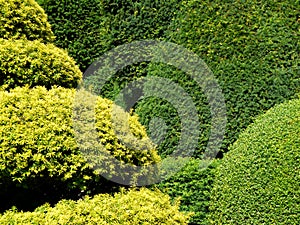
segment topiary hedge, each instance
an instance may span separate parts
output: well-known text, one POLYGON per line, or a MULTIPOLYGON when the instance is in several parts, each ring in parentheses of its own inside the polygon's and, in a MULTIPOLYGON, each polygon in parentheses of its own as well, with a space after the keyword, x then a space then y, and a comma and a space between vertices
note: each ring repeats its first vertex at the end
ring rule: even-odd
MULTIPOLYGON (((93 190, 93 185, 97 186, 94 181, 99 180, 98 173, 107 173, 113 175, 118 172, 114 165, 110 165, 106 155, 104 158, 96 154, 94 159, 101 165, 96 172, 91 172, 92 165, 95 161, 87 162, 89 157, 84 154, 84 149, 79 149, 80 144, 85 133, 75 135, 83 130, 78 129, 74 130, 75 122, 73 114, 81 105, 74 103, 75 91, 71 89, 65 89, 61 87, 55 87, 47 91, 45 87, 37 87, 31 89, 27 87, 13 89, 9 92, 3 91, 0 92, 0 130, 1 134, 0 141, 0 185, 5 186, 12 184, 22 188, 38 189, 43 183, 47 183, 58 186, 63 182, 70 190, 79 189, 88 193, 93 190)), ((132 128, 130 131, 136 135, 138 139, 131 139, 125 135, 128 130, 123 130, 124 127, 116 125, 113 130, 110 114, 112 102, 98 97, 97 102, 93 102, 96 107, 96 125, 98 140, 104 147, 103 151, 108 155, 112 155, 122 162, 142 166, 154 163, 159 161, 159 157, 152 145, 142 151, 128 147, 114 135, 114 130, 121 132, 127 139, 124 140, 139 146, 139 140, 143 145, 148 143, 145 130, 139 123, 136 116, 131 116, 129 120, 132 128)), ((85 136, 84 138, 90 138, 94 146, 93 139, 85 136)), ((57 190, 59 194, 65 190, 57 190)), ((85 109, 83 104, 80 109, 85 109)), ((102 151, 98 148, 93 150, 102 151)), ((130 179, 137 179, 134 176, 130 179)), ((3 187, 1 191, 6 190, 3 187)), ((42 191, 47 192, 44 188, 42 191)))
POLYGON ((162 36, 178 7, 180 0, 158 1, 141 1, 99 0, 88 0, 72 1, 40 0, 39 2, 46 12, 49 18, 49 21, 52 26, 53 31, 56 36, 56 44, 57 46, 68 50, 69 54, 76 60, 83 72, 87 69, 90 64, 105 52, 112 48, 124 43, 128 43, 137 40, 149 38, 153 39, 162 37, 162 36))
POLYGON ((51 86, 56 85, 69 88, 76 88, 82 77, 82 73, 76 65, 74 60, 68 56, 67 52, 54 46, 53 44, 44 44, 39 41, 17 40, 10 40, 0 39, 0 85, 5 89, 13 88, 19 86, 29 85, 31 87, 39 85, 44 86, 49 89, 51 86))
MULTIPOLYGON (((296 35, 299 31, 299 15, 296 1, 283 1, 279 2, 269 1, 238 1, 233 3, 225 1, 209 1, 192 0, 182 2, 181 8, 176 14, 174 20, 166 31, 165 40, 181 45, 191 50, 204 60, 218 80, 225 98, 227 109, 227 130, 223 144, 222 150, 226 152, 228 147, 236 140, 240 132, 252 122, 254 117, 277 104, 294 97, 299 88, 299 40, 296 35)), ((152 63, 148 68, 147 75, 164 77, 179 83, 192 98, 198 110, 201 134, 199 143, 199 147, 194 156, 198 157, 207 145, 207 141, 210 131, 210 112, 207 106, 207 101, 198 84, 185 74, 178 70, 167 65, 157 64, 152 63)), ((164 154, 174 150, 180 136, 181 121, 170 107, 168 102, 164 102, 159 99, 149 99, 149 101, 138 106, 136 111, 144 125, 148 127, 148 121, 153 117, 163 117, 170 127, 163 143, 159 146, 158 151, 164 154)))
POLYGON ((39 40, 43 42, 53 42, 55 38, 51 30, 51 27, 47 20, 47 16, 42 8, 33 0, 0 0, 1 9, 0 10, 0 38, 9 39, 19 39, 24 38, 31 41, 35 40, 39 40))
POLYGON ((300 218, 299 214, 300 204, 299 198, 300 194, 300 178, 299 174, 300 168, 300 100, 296 99, 274 107, 265 114, 259 117, 243 132, 224 157, 220 165, 216 171, 216 176, 211 197, 210 210, 210 224, 300 224, 300 218))
POLYGON ((5 212, 0 218, 0 223, 3 224, 59 224, 63 225, 76 224, 121 224, 126 225, 149 224, 164 224, 168 225, 181 224, 187 224, 190 214, 191 213, 184 213, 179 211, 179 202, 177 201, 171 203, 168 196, 158 191, 150 191, 146 189, 142 189, 138 191, 134 190, 124 193, 118 193, 113 196, 107 194, 97 195, 92 198, 86 197, 78 201, 62 200, 52 208, 47 204, 39 207, 33 212, 18 212, 14 209, 5 212))
MULTIPOLYGON (((205 162, 198 159, 191 159, 186 165, 186 166, 173 176, 169 178, 154 186, 164 193, 168 194, 172 199, 180 198, 180 210, 190 212, 194 212, 193 216, 189 219, 189 224, 199 224, 203 225, 208 224, 207 216, 209 211, 208 210, 210 198, 210 194, 212 187, 214 179, 214 172, 216 168, 220 161, 205 162)), ((169 163, 171 167, 175 163, 171 161, 169 163)), ((175 165, 178 165, 178 160, 177 158, 175 165)))

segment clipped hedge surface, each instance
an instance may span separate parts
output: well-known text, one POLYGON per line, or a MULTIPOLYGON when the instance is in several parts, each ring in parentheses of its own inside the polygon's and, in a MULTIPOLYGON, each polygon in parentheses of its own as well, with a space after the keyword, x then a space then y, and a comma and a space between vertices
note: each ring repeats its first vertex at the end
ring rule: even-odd
POLYGON ((79 65, 81 70, 84 72, 90 64, 105 52, 112 48, 122 44, 131 42, 135 40, 146 39, 154 39, 162 37, 179 5, 180 0, 156 1, 147 0, 143 1, 97 0, 90 0, 70 1, 64 0, 60 1, 52 0, 40 0, 39 2, 46 12, 56 38, 55 44, 62 48, 67 49, 69 53, 76 61, 79 65))
MULTIPOLYGON (((72 117, 75 93, 74 89, 67 89, 60 87, 55 87, 47 91, 46 88, 38 86, 32 89, 26 87, 13 89, 9 92, 3 91, 0 92, 0 131, 1 135, 0 140, 0 184, 4 185, 12 183, 25 188, 37 188, 34 186, 39 186, 39 180, 44 180, 44 182, 51 184, 55 181, 67 184, 69 189, 79 189, 89 192, 89 188, 93 189, 88 184, 94 180, 98 181, 97 172, 91 173, 89 166, 94 166, 87 164, 86 157, 83 157, 83 152, 79 150, 79 142, 82 140, 76 136, 73 128, 73 117, 72 117)), ((123 162, 142 166, 157 162, 160 160, 154 148, 141 151, 126 146, 113 134, 110 115, 112 102, 98 97, 97 102, 93 102, 96 106, 96 122, 95 124, 99 141, 104 146, 104 150, 108 155, 112 155, 123 162)), ((147 140, 145 129, 140 125, 136 116, 131 116, 129 120, 132 128, 130 131, 143 140, 147 140)), ((105 166, 106 158, 98 158, 103 165, 98 172, 114 174, 116 169, 111 165, 105 166)), ((116 126, 115 130, 126 133, 122 126, 116 126)))
POLYGON ((216 171, 216 176, 211 198, 210 211, 210 224, 300 224, 300 202, 299 198, 300 194, 300 144, 299 140, 300 134, 300 100, 296 99, 276 106, 263 115, 258 117, 240 136, 223 159, 216 171))
POLYGON ((0 39, 0 86, 5 89, 15 88, 13 87, 28 85, 31 87, 39 85, 44 86, 49 89, 51 86, 56 85, 68 88, 76 88, 82 78, 82 74, 75 62, 68 54, 66 51, 58 48, 52 44, 44 44, 39 41, 17 40, 10 40, 0 39))
POLYGON ((177 201, 170 203, 170 197, 158 191, 150 191, 146 189, 142 189, 138 191, 134 190, 124 193, 118 193, 113 196, 107 194, 97 195, 92 198, 86 197, 84 199, 76 201, 62 200, 52 208, 47 204, 38 208, 33 212, 18 212, 14 209, 5 212, 0 218, 0 224, 46 224, 53 225, 59 224, 63 225, 76 224, 113 224, 136 225, 141 224, 150 225, 154 224, 179 225, 187 224, 190 214, 181 212, 179 210, 179 202, 177 201))
MULTIPOLYGON (((208 224, 207 218, 209 211, 208 212, 210 197, 210 193, 213 185, 214 177, 215 173, 214 172, 219 162, 218 160, 210 162, 204 162, 199 159, 191 159, 182 170, 181 170, 176 174, 168 179, 154 186, 164 193, 168 194, 172 199, 180 198, 180 210, 190 212, 194 212, 193 216, 189 219, 189 224, 195 224, 204 225, 208 224)), ((175 162, 170 161, 170 166, 175 162)))
MULTIPOLYGON (((204 60, 218 80, 226 101, 228 122, 225 138, 222 149, 226 152, 228 148, 237 138, 240 132, 252 122, 254 117, 277 104, 294 97, 299 88, 299 70, 300 66, 299 53, 299 18, 298 1, 234 1, 224 1, 220 0, 214 1, 190 0, 182 2, 180 10, 176 14, 174 20, 166 31, 165 40, 181 45, 196 53, 200 58, 204 60)), ((200 86, 185 74, 167 65, 151 64, 148 68, 147 75, 165 77, 179 83, 192 97, 198 110, 201 123, 201 135, 199 143, 199 149, 195 152, 195 157, 199 156, 206 146, 210 128, 210 114, 205 97, 201 92, 200 86)), ((165 122, 171 127, 164 142, 157 150, 163 154, 166 150, 174 150, 180 133, 180 120, 169 107, 168 103, 156 98, 146 103, 142 103, 136 111, 141 119, 142 123, 146 126, 150 118, 158 116, 166 118, 165 122)))
POLYGON ((53 42, 55 38, 51 29, 51 27, 47 20, 47 16, 42 8, 33 0, 0 0, 1 9, 0 10, 0 38, 9 39, 22 39, 24 38, 31 41, 35 40, 39 40, 43 42, 53 42))

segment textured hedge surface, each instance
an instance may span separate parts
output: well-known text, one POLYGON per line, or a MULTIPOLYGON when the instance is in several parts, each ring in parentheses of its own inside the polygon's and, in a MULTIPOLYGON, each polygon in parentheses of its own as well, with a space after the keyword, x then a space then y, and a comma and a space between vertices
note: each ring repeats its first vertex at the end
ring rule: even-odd
POLYGON ((56 45, 62 48, 67 49, 70 55, 76 60, 79 65, 81 70, 84 72, 90 64, 105 52, 110 49, 124 43, 128 43, 135 40, 150 38, 160 38, 163 34, 171 20, 178 6, 179 0, 157 1, 147 0, 143 1, 99 0, 62 1, 50 0, 39 0, 40 5, 43 7, 47 14, 54 33, 56 36, 56 45))
MULTIPOLYGON (((80 135, 75 137, 75 132, 73 128, 73 103, 75 95, 75 91, 71 89, 67 89, 60 87, 53 88, 48 91, 43 87, 36 87, 32 89, 27 87, 19 88, 19 87, 8 92, 0 91, 0 131, 1 135, 0 140, 0 176, 2 188, 1 191, 5 192, 5 188, 12 183, 24 188, 34 189, 48 182, 50 186, 53 185, 59 186, 59 182, 67 185, 69 189, 79 189, 88 192, 94 190, 88 185, 90 181, 97 186, 98 177, 89 170, 89 165, 86 161, 87 157, 83 157, 83 152, 79 152, 80 135)), ((108 155, 112 155, 123 162, 141 166, 150 164, 159 161, 159 157, 156 153, 155 148, 149 149, 147 148, 142 151, 128 147, 119 140, 112 130, 110 114, 112 102, 103 99, 99 97, 95 103, 97 109, 95 126, 99 140, 104 146, 104 150, 108 155)), ((136 116, 131 116, 129 120, 132 128, 130 131, 143 140, 147 139, 145 130, 139 123, 136 116)), ((105 165, 107 157, 100 158, 96 154, 95 159, 100 160, 101 166, 98 172, 116 174, 116 168, 112 165, 105 165)), ((114 129, 123 133, 129 132, 120 126, 116 125, 114 129)), ((135 142, 129 137, 127 141, 133 143, 135 142)), ((85 105, 81 104, 81 109, 85 109, 85 105)), ((83 130, 77 129, 77 133, 83 130)), ((43 190, 47 193, 47 188, 43 190)), ((100 151, 99 148, 94 150, 100 151)))
MULTIPOLYGON (((164 193, 168 194, 172 199, 180 198, 180 210, 183 211, 194 212, 193 216, 189 219, 189 224, 199 224, 204 225, 208 224, 208 220, 207 220, 210 197, 210 193, 213 185, 215 170, 219 164, 218 160, 211 162, 207 161, 203 161, 199 159, 191 159, 186 165, 186 166, 173 176, 166 180, 154 186, 164 193)), ((178 158, 175 163, 172 161, 169 162, 170 166, 178 164, 178 158)))
POLYGON ((181 212, 179 210, 179 202, 177 201, 171 203, 168 196, 158 191, 150 191, 146 189, 142 189, 138 191, 134 190, 124 193, 119 193, 112 196, 105 194, 97 195, 92 198, 86 197, 84 199, 76 201, 62 200, 53 208, 46 204, 38 208, 33 212, 18 212, 15 210, 11 210, 4 213, 0 218, 0 224, 18 224, 22 225, 29 224, 45 224, 54 225, 59 224, 63 225, 76 224, 85 224, 89 225, 94 224, 136 225, 141 224, 150 225, 154 224, 179 225, 187 224, 190 214, 181 212))
POLYGON ((1 7, 0 12, 0 38, 9 39, 17 39, 24 38, 30 40, 39 40, 43 42, 53 42, 55 37, 51 30, 51 27, 47 20, 47 16, 42 8, 33 0, 1 0, 0 3, 1 7))
POLYGON ((296 99, 274 107, 265 114, 257 118, 240 136, 224 157, 221 164, 216 171, 216 176, 212 193, 210 208, 210 224, 300 224, 300 202, 299 198, 300 194, 300 144, 299 140, 300 134, 300 100, 296 99))
POLYGON ((57 47, 52 44, 44 44, 37 40, 33 41, 23 40, 10 40, 0 39, 0 86, 5 89, 28 85, 31 87, 39 85, 44 86, 49 89, 51 86, 56 85, 69 88, 76 88, 82 78, 82 74, 75 62, 68 54, 66 51, 57 47))
MULTIPOLYGON (((98 53, 102 53, 115 46, 144 38, 157 38, 176 43, 184 46, 198 54, 208 65, 218 80, 226 100, 228 121, 223 150, 227 151, 228 146, 236 140, 239 134, 243 130, 252 122, 254 117, 275 105, 293 97, 299 86, 299 40, 297 36, 299 29, 299 17, 296 1, 275 2, 270 0, 262 2, 258 1, 239 1, 235 2, 190 0, 188 1, 147 2, 141 3, 134 1, 118 2, 120 1, 82 2, 80 10, 74 5, 62 6, 53 1, 44 1, 42 4, 49 16, 49 20, 53 27, 54 32, 58 37, 57 45, 69 49, 72 55, 79 63, 92 61, 98 53), (81 33, 85 32, 84 24, 89 24, 93 31, 86 38, 81 33), (84 47, 76 41, 80 37, 82 41, 88 39, 89 47, 84 47), (95 23, 85 23, 90 18, 94 18, 95 23), (65 36, 69 32, 74 39, 70 40, 65 36), (94 10, 90 8, 90 4, 95 5, 94 10), (73 25, 81 29, 72 29, 73 25), (94 41, 95 37, 99 37, 99 41, 94 41)), ((210 130, 210 114, 205 96, 198 84, 185 74, 167 65, 151 64, 147 69, 145 64, 133 66, 117 73, 104 89, 104 97, 113 98, 120 89, 127 83, 141 76, 159 76, 171 79, 179 84, 190 94, 198 110, 201 134, 198 149, 195 154, 196 158, 200 155, 207 143, 210 130)), ((160 99, 152 99, 146 103, 142 102, 136 111, 139 115, 143 125, 148 126, 149 119, 157 116, 164 118, 169 128, 166 137, 158 149, 161 155, 169 154, 176 148, 180 135, 181 123, 176 112, 167 102, 160 99)))
MULTIPOLYGON (((190 0, 182 2, 180 11, 178 11, 165 35, 165 40, 179 44, 191 50, 204 60, 218 80, 226 101, 228 123, 223 148, 224 152, 238 137, 239 133, 243 130, 252 122, 254 117, 286 99, 291 99, 299 89, 299 70, 300 66, 299 53, 299 17, 298 2, 292 1, 221 1, 210 1, 190 0)), ((210 129, 210 112, 207 106, 207 101, 200 88, 192 79, 185 74, 167 65, 155 64, 148 67, 147 76, 162 76, 179 83, 192 97, 198 110, 201 123, 200 130, 202 135, 199 142, 199 148, 195 156, 199 156, 206 145, 210 129)), ((180 120, 167 103, 157 99, 141 104, 137 111, 143 124, 147 126, 149 119, 157 115, 166 118, 165 121, 170 127, 164 143, 157 150, 162 153, 168 150, 174 150, 180 133, 180 120)))

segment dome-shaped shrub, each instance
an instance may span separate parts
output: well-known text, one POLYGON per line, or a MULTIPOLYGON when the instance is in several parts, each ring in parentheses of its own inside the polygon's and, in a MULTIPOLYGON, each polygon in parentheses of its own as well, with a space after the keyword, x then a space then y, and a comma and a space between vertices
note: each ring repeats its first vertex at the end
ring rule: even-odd
POLYGON ((10 210, 4 213, 0 218, 0 224, 17 224, 21 225, 26 224, 59 224, 63 225, 82 224, 88 225, 97 224, 107 224, 130 225, 146 224, 149 225, 157 224, 176 225, 180 225, 187 224, 191 213, 184 213, 179 211, 179 202, 177 201, 172 204, 168 196, 158 191, 152 191, 145 189, 138 190, 140 191, 134 190, 124 193, 118 193, 113 196, 107 194, 97 195, 92 198, 87 197, 76 202, 69 200, 62 200, 52 208, 47 204, 40 207, 33 212, 18 212, 15 210, 10 210))
POLYGON ((0 0, 0 38, 9 39, 17 39, 24 38, 30 40, 40 40, 44 42, 50 42, 54 41, 54 36, 51 30, 51 26, 47 21, 47 16, 42 8, 33 0, 0 0))
MULTIPOLYGON (((25 187, 29 187, 34 184, 36 180, 45 178, 67 182, 70 187, 75 187, 85 189, 85 181, 92 179, 91 174, 87 172, 88 166, 85 155, 79 149, 79 144, 80 138, 75 139, 75 132, 73 128, 73 105, 75 94, 74 89, 67 89, 60 87, 53 88, 48 91, 43 87, 37 87, 31 89, 27 87, 13 89, 9 92, 1 91, 0 94, 0 183, 7 182, 13 182, 25 187)), ((125 146, 114 134, 111 130, 110 109, 112 102, 99 97, 95 103, 97 111, 96 114, 96 128, 98 133, 99 141, 103 144, 105 152, 114 156, 121 161, 124 162, 142 166, 160 161, 154 148, 141 151, 125 146)), ((130 116, 131 132, 142 138, 131 142, 142 140, 143 145, 147 139, 145 130, 139 123, 136 116, 130 116)), ((101 168, 100 172, 114 174, 116 171, 112 164, 101 168)), ((119 126, 114 129, 124 133, 128 132, 119 126)), ((99 158, 100 162, 106 164, 106 158, 99 158)), ((134 145, 138 146, 139 142, 134 145)))
POLYGON ((10 40, 0 39, 0 86, 4 86, 4 88, 13 88, 17 86, 23 86, 27 84, 31 87, 39 85, 49 88, 53 85, 56 85, 69 88, 77 86, 82 77, 82 73, 76 65, 74 60, 70 57, 68 55, 66 51, 58 48, 52 44, 44 44, 39 41, 17 40, 10 40))
POLYGON ((300 216, 299 212, 300 206, 300 119, 300 100, 296 99, 274 107, 265 114, 261 116, 243 132, 225 156, 217 170, 213 191, 211 198, 210 215, 210 224, 300 224, 300 216))

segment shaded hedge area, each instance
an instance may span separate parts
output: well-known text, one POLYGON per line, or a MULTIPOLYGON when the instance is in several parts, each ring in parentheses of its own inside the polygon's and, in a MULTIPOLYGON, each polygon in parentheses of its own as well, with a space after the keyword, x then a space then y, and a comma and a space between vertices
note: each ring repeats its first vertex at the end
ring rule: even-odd
POLYGON ((39 3, 44 9, 48 16, 48 19, 56 38, 55 42, 57 46, 68 50, 69 54, 75 59, 83 73, 91 63, 108 50, 119 45, 142 39, 154 39, 162 37, 178 7, 180 0, 157 1, 148 0, 144 1, 128 0, 124 1, 116 0, 87 0, 73 1, 65 0, 61 1, 51 0, 40 0, 39 3))
POLYGON ((240 136, 224 157, 220 165, 217 169, 212 194, 210 206, 210 224, 299 224, 300 220, 299 212, 300 206, 299 196, 300 174, 300 147, 299 143, 300 129, 300 100, 296 99, 276 106, 263 115, 258 117, 240 136))
POLYGON ((39 85, 44 86, 49 89, 51 86, 56 85, 68 88, 76 88, 82 78, 82 74, 75 62, 73 58, 71 58, 65 50, 59 48, 52 44, 45 44, 37 40, 33 41, 23 40, 21 39, 17 40, 9 39, 11 40, 0 39, 0 86, 4 89, 8 89, 28 85, 32 87, 39 85))
MULTIPOLYGON (((191 50, 204 60, 217 78, 220 85, 226 101, 228 124, 222 150, 226 153, 228 148, 238 137, 239 133, 243 130, 252 122, 254 117, 286 99, 294 98, 295 94, 299 89, 299 70, 300 66, 299 53, 299 16, 298 3, 294 1, 211 1, 193 0, 182 2, 181 6, 165 35, 165 40, 179 44, 191 50)), ((195 154, 196 158, 200 155, 206 145, 210 129, 210 113, 207 107, 207 102, 199 86, 185 74, 169 66, 160 64, 152 64, 148 67, 147 76, 159 76, 166 77, 180 84, 193 98, 199 113, 199 120, 203 122, 199 128, 203 136, 200 136, 199 147, 195 154)), ((158 99, 154 99, 137 107, 136 111, 139 115, 143 124, 147 127, 149 119, 158 116, 162 116, 170 127, 165 142, 157 149, 161 153, 172 150, 178 141, 180 132, 180 118, 169 117, 170 110, 168 104, 158 99)))
MULTIPOLYGON (((75 95, 75 90, 56 87, 49 90, 39 86, 31 89, 27 87, 18 87, 9 91, 0 91, 0 130, 1 134, 0 141, 0 164, 1 196, 7 195, 12 187, 29 192, 34 190, 38 193, 44 193, 45 196, 56 191, 55 196, 62 197, 70 192, 81 195, 89 193, 102 192, 109 192, 111 184, 98 174, 103 173, 116 174, 117 168, 110 164, 107 157, 98 158, 103 164, 99 164, 100 168, 94 171, 91 169, 93 161, 86 162, 89 158, 79 146, 81 139, 75 139, 74 122, 72 115, 75 95)), ((160 160, 154 148, 147 148, 142 151, 125 146, 116 136, 113 129, 125 133, 129 131, 118 125, 112 127, 110 119, 111 101, 97 97, 97 101, 92 103, 96 104, 97 109, 95 126, 96 132, 104 148, 94 145, 94 151, 103 151, 126 163, 136 164, 141 166, 151 164, 160 160)), ((139 122, 137 116, 128 116, 132 132, 141 138, 143 144, 147 138, 146 132, 139 122)), ((12 199, 8 199, 0 204, 8 205, 18 200, 11 195, 12 199)), ((139 146, 138 140, 130 137, 125 140, 139 146)), ((30 205, 30 202, 24 202, 20 199, 19 204, 30 205)), ((37 201, 42 202, 43 198, 37 201)), ((83 104, 81 109, 85 109, 83 104)), ((76 131, 81 132, 81 128, 76 131)), ((137 179, 133 175, 132 179, 137 179)), ((82 135, 86 138, 92 138, 82 135)))
POLYGON ((158 191, 150 191, 146 189, 142 189, 140 190, 131 190, 127 192, 116 193, 112 196, 107 194, 97 195, 92 198, 87 196, 83 199, 77 201, 63 200, 58 203, 52 209, 48 204, 38 207, 34 212, 19 212, 15 209, 5 212, 3 216, 0 217, 0 224, 46 224, 53 225, 59 224, 63 225, 76 224, 122 224, 126 225, 151 224, 182 225, 187 224, 190 214, 188 213, 179 212, 179 202, 177 201, 171 203, 169 196, 165 195, 158 191))
POLYGON ((38 5, 36 1, 32 0, 1 0, 0 3, 1 7, 0 12, 0 38, 9 39, 11 38, 16 39, 38 40, 45 42, 53 42, 55 38, 50 25, 47 20, 47 16, 42 8, 38 5))
MULTIPOLYGON (((165 180, 158 184, 154 185, 154 187, 167 194, 173 199, 180 198, 180 210, 182 211, 193 212, 193 214, 189 221, 189 224, 199 224, 204 225, 208 224, 207 215, 208 217, 210 197, 212 187, 215 177, 215 170, 219 164, 219 160, 211 161, 203 161, 199 159, 190 159, 188 163, 177 173, 173 176, 165 180)), ((169 160, 170 166, 174 165, 178 165, 179 158, 175 164, 173 160, 169 160)))

